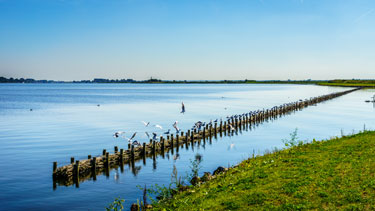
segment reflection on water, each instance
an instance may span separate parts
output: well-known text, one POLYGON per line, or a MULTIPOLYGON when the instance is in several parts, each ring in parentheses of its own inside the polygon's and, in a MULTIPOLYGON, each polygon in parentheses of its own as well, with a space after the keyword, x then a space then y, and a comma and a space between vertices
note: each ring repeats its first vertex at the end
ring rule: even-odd
MULTIPOLYGON (((0 169, 6 169, 7 174, 0 174, 0 200, 8 202, 1 205, 4 210, 87 210, 101 210, 117 197, 125 198, 125 208, 143 195, 136 185, 147 186, 169 184, 174 164, 181 176, 190 171, 190 160, 195 159, 196 152, 203 155, 202 168, 199 173, 207 171, 211 172, 219 166, 233 165, 255 154, 261 154, 264 150, 283 147, 282 139, 288 138, 291 132, 298 127, 298 136, 303 140, 322 139, 340 135, 342 129, 345 134, 363 129, 363 124, 368 129, 374 129, 375 115, 374 104, 364 102, 375 94, 375 90, 362 90, 307 108, 302 111, 260 124, 251 128, 243 128, 239 131, 199 142, 182 146, 165 154, 125 164, 96 175, 89 180, 79 183, 79 188, 59 186, 55 191, 51 188, 52 178, 52 162, 56 161, 62 166, 70 163, 70 157, 80 160, 87 159, 87 155, 101 156, 103 148, 112 153, 115 146, 127 148, 128 141, 111 137, 115 131, 126 130, 127 135, 144 130, 144 125, 140 121, 150 121, 150 125, 160 124, 167 129, 173 130, 172 124, 177 120, 181 129, 186 131, 198 120, 214 120, 238 113, 271 107, 289 102, 338 91, 346 89, 315 86, 279 85, 207 85, 87 84, 0 84, 0 140, 2 152, 0 156, 0 169), (186 108, 185 114, 180 113, 182 100, 186 108)), ((140 142, 148 141, 147 136, 138 138, 140 142)))

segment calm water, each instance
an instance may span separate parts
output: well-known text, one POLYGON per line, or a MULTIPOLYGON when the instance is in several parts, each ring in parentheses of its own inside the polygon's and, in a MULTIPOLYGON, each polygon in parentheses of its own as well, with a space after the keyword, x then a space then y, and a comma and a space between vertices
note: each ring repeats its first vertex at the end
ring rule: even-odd
POLYGON ((260 154, 265 150, 283 146, 282 139, 289 138, 289 134, 298 128, 298 137, 303 140, 322 139, 340 135, 342 131, 346 134, 362 130, 365 124, 367 129, 375 129, 375 110, 373 104, 364 102, 375 94, 375 90, 361 90, 308 108, 276 120, 267 122, 250 131, 244 131, 236 136, 219 138, 204 146, 180 150, 180 159, 173 161, 172 156, 158 157, 154 166, 151 159, 145 166, 140 162, 135 164, 141 168, 137 175, 133 175, 129 167, 125 166, 124 172, 112 170, 109 177, 102 175, 98 176, 96 181, 88 180, 80 184, 80 188, 59 186, 53 191, 52 176, 52 162, 57 161, 59 166, 68 164, 71 156, 77 159, 86 159, 88 154, 99 156, 104 148, 112 152, 114 147, 127 148, 127 142, 123 139, 115 139, 111 136, 115 131, 122 130, 129 136, 134 132, 138 132, 136 139, 142 142, 148 140, 144 131, 160 133, 171 127, 174 121, 178 121, 181 129, 187 131, 197 120, 206 121, 258 109, 267 108, 289 102, 338 91, 346 89, 305 85, 174 85, 126 84, 0 84, 0 210, 103 210, 117 195, 126 200, 126 208, 143 194, 136 185, 169 184, 174 163, 180 175, 185 176, 189 169, 190 160, 198 153, 203 154, 203 159, 201 173, 214 170, 220 165, 226 166, 233 165, 250 156, 254 152, 260 154), (180 114, 181 100, 186 104, 186 114, 180 114), (150 121, 150 126, 146 128, 141 121, 150 121), (164 130, 153 127, 156 123, 162 125, 164 130))

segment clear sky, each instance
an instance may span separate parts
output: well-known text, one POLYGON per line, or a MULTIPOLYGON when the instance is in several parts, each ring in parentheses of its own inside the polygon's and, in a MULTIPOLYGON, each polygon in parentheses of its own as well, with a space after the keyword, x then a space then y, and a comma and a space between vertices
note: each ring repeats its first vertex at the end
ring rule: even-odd
POLYGON ((151 77, 163 79, 189 80, 254 79, 311 79, 360 78, 375 78, 375 0, 369 0, 133 0, 0 0, 0 76, 61 80, 75 80, 99 78, 118 79, 122 78, 147 79, 151 77))

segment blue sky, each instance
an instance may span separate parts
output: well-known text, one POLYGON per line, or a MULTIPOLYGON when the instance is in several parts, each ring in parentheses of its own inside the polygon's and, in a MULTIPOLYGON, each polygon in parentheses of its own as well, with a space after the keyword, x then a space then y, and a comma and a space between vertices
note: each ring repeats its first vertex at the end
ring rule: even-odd
POLYGON ((0 0, 0 76, 13 77, 29 77, 38 79, 75 80, 98 78, 122 78, 145 79, 152 77, 164 79, 210 80, 233 79, 323 79, 346 78, 375 78, 375 1, 371 0, 201 0, 159 0, 0 0))

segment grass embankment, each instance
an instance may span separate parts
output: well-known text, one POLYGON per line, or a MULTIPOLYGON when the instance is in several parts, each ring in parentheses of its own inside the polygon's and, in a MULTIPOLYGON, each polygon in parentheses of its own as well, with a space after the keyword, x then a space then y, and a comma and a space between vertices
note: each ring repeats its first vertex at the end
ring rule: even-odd
POLYGON ((301 145, 244 161, 237 167, 201 185, 184 192, 179 193, 169 200, 161 201, 153 209, 158 210, 236 210, 303 209, 375 209, 375 132, 364 132, 359 134, 346 137, 333 139, 301 145))
POLYGON ((371 88, 375 88, 375 80, 330 80, 332 81, 320 82, 316 83, 319 85, 330 86, 334 86, 351 87, 362 87, 371 88))

